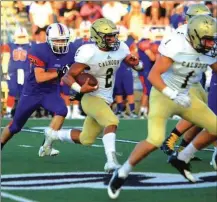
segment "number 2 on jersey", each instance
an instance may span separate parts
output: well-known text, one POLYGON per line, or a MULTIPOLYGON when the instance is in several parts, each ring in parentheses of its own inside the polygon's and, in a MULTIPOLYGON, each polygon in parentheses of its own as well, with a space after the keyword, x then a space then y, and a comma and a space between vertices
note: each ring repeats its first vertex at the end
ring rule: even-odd
POLYGON ((194 76, 194 73, 196 72, 192 71, 190 72, 189 72, 185 79, 184 83, 181 85, 181 88, 186 88, 187 84, 188 86, 188 82, 190 78, 190 77, 194 76))
POLYGON ((110 88, 112 85, 112 80, 113 72, 113 68, 108 68, 106 72, 106 76, 105 80, 106 80, 105 84, 105 88, 110 88))

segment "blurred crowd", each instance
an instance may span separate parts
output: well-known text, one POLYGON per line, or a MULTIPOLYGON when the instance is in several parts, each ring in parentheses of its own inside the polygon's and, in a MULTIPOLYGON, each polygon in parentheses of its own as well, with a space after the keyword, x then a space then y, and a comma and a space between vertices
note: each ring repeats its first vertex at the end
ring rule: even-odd
MULTIPOLYGON (((27 28, 29 40, 39 43, 46 41, 46 28, 52 23, 57 22, 65 24, 70 28, 71 34, 71 41, 76 44, 78 40, 82 40, 81 45, 84 41, 88 41, 90 36, 89 29, 92 23, 97 19, 104 17, 113 21, 118 27, 120 31, 120 39, 126 42, 132 53, 137 55, 143 61, 145 68, 144 72, 138 74, 130 70, 130 77, 134 78, 131 88, 138 89, 143 93, 139 98, 139 107, 135 108, 135 103, 134 92, 129 92, 123 87, 123 91, 114 94, 115 101, 115 105, 114 109, 119 117, 144 118, 147 116, 148 108, 148 100, 150 85, 147 80, 148 74, 158 54, 158 46, 163 36, 171 33, 179 26, 185 23, 185 13, 189 5, 196 3, 204 3, 211 11, 214 17, 217 17, 217 4, 213 1, 127 1, 14 1, 11 5, 16 12, 15 15, 26 16, 26 25, 18 22, 19 26, 27 28), (126 103, 129 103, 126 111, 126 103)), ((5 112, 6 116, 11 115, 12 104, 5 99, 6 108, 11 108, 5 112)), ((68 115, 68 118, 84 118, 81 114, 68 115)), ((47 111, 44 115, 36 114, 37 117, 45 116, 49 116, 47 111)), ((66 101, 69 110, 71 104, 69 101, 66 101)), ((78 108, 77 102, 73 108, 78 108)), ((1 23, 8 23, 6 19, 1 23)), ((4 70, 3 74, 8 74, 4 70)), ((66 100, 69 100, 66 94, 66 100)), ((121 77, 116 80, 120 81, 121 77)), ((3 45, 5 42, 1 40, 3 45)))

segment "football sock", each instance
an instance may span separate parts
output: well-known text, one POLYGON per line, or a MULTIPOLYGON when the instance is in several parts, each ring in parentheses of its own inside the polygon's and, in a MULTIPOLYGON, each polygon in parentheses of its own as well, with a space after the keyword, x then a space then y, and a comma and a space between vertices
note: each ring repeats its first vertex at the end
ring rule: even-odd
POLYGON ((146 108, 148 107, 141 107, 140 110, 141 113, 147 114, 148 109, 146 108))
POLYGON ((133 103, 131 104, 129 104, 130 110, 132 112, 136 111, 135 110, 135 104, 133 103))
POLYGON ((191 142, 187 147, 180 152, 178 154, 178 159, 186 162, 187 163, 189 162, 194 154, 195 153, 198 151, 191 142))
POLYGON ((79 105, 77 104, 73 104, 73 109, 72 113, 75 114, 80 114, 79 105))
POLYGON ((186 142, 183 138, 180 144, 180 146, 185 147, 190 143, 188 142, 186 142))
POLYGON ((6 143, 1 143, 1 150, 2 150, 5 144, 6 143))
POLYGON ((117 103, 117 112, 122 112, 123 110, 123 103, 117 103))
POLYGON ((133 168, 131 164, 130 165, 129 160, 127 160, 121 167, 118 171, 118 173, 119 177, 126 178, 132 170, 133 168))
POLYGON ((107 161, 109 162, 113 162, 114 159, 115 145, 116 134, 114 133, 108 133, 104 135, 102 139, 104 146, 105 152, 107 157, 107 161))
POLYGON ((171 131, 171 135, 172 133, 178 136, 179 137, 183 136, 182 135, 182 133, 181 133, 175 128, 171 131))
POLYGON ((63 142, 67 142, 74 143, 74 142, 71 137, 71 129, 67 130, 63 130, 65 129, 57 131, 56 130, 58 138, 58 139, 62 141, 63 142))

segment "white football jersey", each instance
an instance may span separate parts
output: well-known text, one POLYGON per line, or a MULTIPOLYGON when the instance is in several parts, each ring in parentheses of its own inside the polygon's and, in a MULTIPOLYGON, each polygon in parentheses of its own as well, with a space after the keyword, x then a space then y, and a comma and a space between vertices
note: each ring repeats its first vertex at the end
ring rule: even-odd
POLYGON ((120 45, 119 49, 116 51, 103 51, 98 48, 95 44, 86 44, 81 46, 77 51, 75 55, 75 62, 82 63, 88 65, 90 68, 90 70, 85 70, 85 72, 92 74, 98 80, 99 88, 99 89, 93 92, 89 93, 89 94, 103 98, 109 104, 113 102, 113 90, 115 79, 115 74, 118 68, 119 68, 122 61, 130 52, 128 46, 123 42, 121 42, 120 45))
POLYGON ((174 62, 170 69, 162 75, 164 81, 171 89, 176 90, 180 92, 187 93, 192 84, 200 82, 202 72, 206 71, 208 66, 213 64, 217 62, 217 58, 213 58, 202 54, 197 52, 190 44, 186 38, 186 32, 182 34, 174 34, 162 40, 158 50, 163 55, 172 59, 174 62))

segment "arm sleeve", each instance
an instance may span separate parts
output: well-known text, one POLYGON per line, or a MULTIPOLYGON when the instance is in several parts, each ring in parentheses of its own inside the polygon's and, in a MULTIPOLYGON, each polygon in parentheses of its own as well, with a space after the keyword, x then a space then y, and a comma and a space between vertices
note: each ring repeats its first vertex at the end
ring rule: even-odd
POLYGON ((36 45, 34 48, 33 46, 28 55, 28 58, 32 66, 32 68, 38 67, 43 68, 45 68, 45 63, 43 59, 37 50, 36 45))

